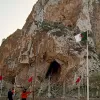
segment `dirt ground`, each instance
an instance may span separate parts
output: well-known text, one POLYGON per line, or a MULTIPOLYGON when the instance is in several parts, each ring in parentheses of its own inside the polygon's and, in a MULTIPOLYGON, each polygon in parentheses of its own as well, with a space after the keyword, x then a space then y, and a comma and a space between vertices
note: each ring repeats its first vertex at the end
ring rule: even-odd
MULTIPOLYGON (((88 99, 84 98, 79 99, 75 97, 71 97, 61 98, 46 98, 40 97, 42 98, 38 97, 34 99, 37 100, 86 100, 88 99)), ((7 97, 0 97, 0 100, 8 100, 7 97)), ((90 98, 90 100, 100 100, 100 98, 90 98)), ((27 100, 33 100, 29 98, 28 98, 27 100)), ((13 99, 16 100, 21 100, 19 99, 13 99)))

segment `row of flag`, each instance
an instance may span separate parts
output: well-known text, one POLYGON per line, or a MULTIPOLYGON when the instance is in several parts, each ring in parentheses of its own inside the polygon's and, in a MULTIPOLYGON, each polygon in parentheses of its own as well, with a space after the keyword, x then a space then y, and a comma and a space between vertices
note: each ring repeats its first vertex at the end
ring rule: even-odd
MULTIPOLYGON (((74 83, 78 84, 81 80, 81 76, 79 76, 76 80, 76 82, 74 83)), ((30 77, 28 80, 28 82, 32 82, 33 78, 34 77, 30 77)))
MULTIPOLYGON (((81 77, 78 77, 76 81, 76 83, 79 83, 81 79, 81 77)), ((34 77, 30 77, 28 80, 28 82, 32 82, 33 78, 34 77)), ((4 77, 0 76, 0 80, 3 80, 3 78, 4 77)))

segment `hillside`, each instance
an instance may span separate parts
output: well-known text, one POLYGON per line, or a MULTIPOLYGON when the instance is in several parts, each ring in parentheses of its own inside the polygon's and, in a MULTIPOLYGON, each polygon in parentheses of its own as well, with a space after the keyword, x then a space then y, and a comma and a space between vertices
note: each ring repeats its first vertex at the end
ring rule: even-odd
MULTIPOLYGON (((77 43, 75 40, 75 35, 76 35, 83 32, 88 32, 88 45, 89 47, 88 52, 89 52, 88 56, 90 80, 90 89, 91 89, 96 92, 98 91, 98 86, 100 89, 100 85, 95 86, 96 80, 91 79, 99 76, 97 76, 100 70, 100 38, 99 40, 100 34, 99 26, 100 22, 100 17, 99 13, 100 5, 100 1, 98 0, 76 0, 63 0, 38 0, 38 1, 34 6, 30 14, 26 20, 26 23, 24 24, 22 29, 16 31, 10 36, 5 40, 3 42, 0 48, 0 67, 1 73, 4 77, 4 81, 13 84, 18 90, 18 86, 21 87, 26 87, 32 89, 31 85, 32 84, 28 82, 28 80, 32 75, 33 77, 33 82, 35 85, 35 92, 36 96, 42 96, 47 97, 48 95, 48 83, 51 87, 51 97, 58 97, 63 95, 63 87, 65 82, 66 87, 66 91, 65 96, 69 95, 69 92, 73 90, 74 91, 70 94, 78 95, 75 93, 77 90, 77 86, 75 85, 75 81, 77 77, 82 76, 81 86, 82 88, 86 87, 86 78, 87 56, 87 45, 86 41, 84 41, 77 43), (51 81, 51 85, 47 82, 51 81), (94 86, 95 88, 97 90, 94 90, 94 86), (97 73, 97 75, 94 74, 97 73)), ((94 94, 94 92, 91 92, 90 96, 93 94, 94 97, 99 96, 99 95, 100 90, 97 94, 94 94)), ((84 94, 82 91, 82 96, 87 94, 84 94)), ((97 81, 99 83, 100 81, 97 81)))

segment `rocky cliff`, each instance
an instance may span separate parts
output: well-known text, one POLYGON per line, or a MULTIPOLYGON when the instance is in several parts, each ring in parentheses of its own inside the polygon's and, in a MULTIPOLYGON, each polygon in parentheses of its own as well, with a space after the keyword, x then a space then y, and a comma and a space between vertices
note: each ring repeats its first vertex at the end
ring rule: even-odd
POLYGON ((15 33, 10 36, 5 40, 3 42, 0 48, 0 65, 1 73, 4 77, 4 80, 21 87, 25 86, 26 87, 30 87, 32 85, 27 81, 29 77, 33 76, 33 81, 35 85, 36 93, 37 96, 42 95, 47 96, 46 92, 48 88, 48 81, 52 82, 51 83, 52 92, 52 96, 58 96, 62 95, 62 91, 63 91, 62 87, 64 82, 65 82, 68 88, 73 88, 76 78, 77 77, 81 75, 83 80, 85 81, 81 83, 86 85, 86 75, 87 55, 86 57, 87 51, 87 46, 86 42, 82 42, 76 43, 74 36, 79 33, 81 32, 85 32, 87 31, 89 36, 88 38, 89 50, 88 48, 89 53, 88 58, 89 66, 89 70, 90 76, 94 73, 99 73, 100 67, 99 57, 100 51, 100 45, 99 36, 100 38, 99 30, 100 18, 99 14, 100 2, 99 0, 76 0, 62 0, 38 0, 38 1, 34 6, 23 27, 20 31, 19 28, 15 33), (51 81, 49 80, 49 76, 52 76, 50 77, 51 81))

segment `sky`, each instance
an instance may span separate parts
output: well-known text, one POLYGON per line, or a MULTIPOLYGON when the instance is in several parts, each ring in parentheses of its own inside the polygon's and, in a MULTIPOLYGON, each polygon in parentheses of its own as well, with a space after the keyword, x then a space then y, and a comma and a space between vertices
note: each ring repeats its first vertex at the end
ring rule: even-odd
POLYGON ((21 29, 23 26, 26 20, 32 9, 34 4, 35 4, 37 0, 0 0, 0 45, 2 41, 2 39, 7 38, 7 37, 18 29, 21 29))

